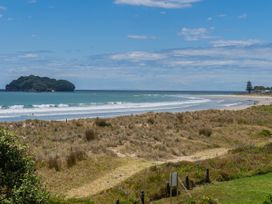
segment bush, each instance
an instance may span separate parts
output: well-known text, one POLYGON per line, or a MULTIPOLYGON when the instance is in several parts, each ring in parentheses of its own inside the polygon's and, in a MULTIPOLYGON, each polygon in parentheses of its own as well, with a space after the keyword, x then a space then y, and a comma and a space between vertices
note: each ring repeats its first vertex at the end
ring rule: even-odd
POLYGON ((259 134, 260 136, 265 137, 271 137, 272 135, 271 131, 266 129, 263 129, 259 134))
POLYGON ((212 134, 212 129, 208 128, 204 128, 199 130, 199 135, 203 135, 207 137, 210 137, 212 134))
POLYGON ((86 156, 85 152, 78 150, 73 150, 75 151, 71 151, 69 155, 68 155, 66 159, 67 163, 67 167, 70 168, 75 165, 76 165, 77 161, 81 161, 85 159, 86 157, 86 156))
POLYGON ((85 135, 85 137, 87 141, 91 141, 95 139, 95 131, 93 130, 86 130, 85 135))
POLYGON ((53 157, 50 157, 48 161, 48 166, 50 169, 54 169, 53 168, 57 171, 60 171, 61 169, 61 161, 59 157, 57 156, 53 157))
POLYGON ((97 118, 95 122, 96 126, 103 127, 107 127, 112 125, 105 120, 106 119, 101 119, 97 118))
POLYGON ((147 123, 151 124, 152 126, 155 122, 153 118, 152 118, 148 118, 147 123))
POLYGON ((47 192, 43 189, 40 182, 35 173, 34 162, 30 157, 26 155, 26 150, 25 146, 20 145, 13 135, 6 131, 0 128, 0 193, 0 199, 1 203, 10 203, 23 204, 27 203, 40 204, 48 203, 48 196, 47 192))
POLYGON ((264 204, 272 204, 272 195, 268 195, 266 199, 263 203, 264 204))

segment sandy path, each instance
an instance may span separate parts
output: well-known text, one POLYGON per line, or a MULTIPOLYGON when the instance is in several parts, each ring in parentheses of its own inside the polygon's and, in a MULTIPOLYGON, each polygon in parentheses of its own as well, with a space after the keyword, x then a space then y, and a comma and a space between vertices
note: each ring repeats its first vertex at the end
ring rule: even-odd
POLYGON ((178 157, 174 159, 161 162, 148 162, 138 161, 134 163, 122 166, 105 175, 104 176, 93 181, 78 188, 73 189, 66 193, 66 198, 79 198, 86 197, 97 194, 101 192, 109 189, 121 183, 130 177, 139 172, 145 169, 155 165, 171 162, 188 161, 199 161, 213 158, 227 154, 229 149, 223 148, 217 148, 215 149, 211 149, 198 152, 190 156, 186 156, 178 157))
POLYGON ((66 193, 66 197, 69 198, 77 198, 88 197, 88 196, 97 194, 103 191, 111 188, 119 184, 135 174, 140 171, 147 168, 152 166, 153 164, 152 163, 144 162, 139 161, 134 163, 122 166, 105 175, 104 176, 93 181, 78 188, 73 189, 66 193))

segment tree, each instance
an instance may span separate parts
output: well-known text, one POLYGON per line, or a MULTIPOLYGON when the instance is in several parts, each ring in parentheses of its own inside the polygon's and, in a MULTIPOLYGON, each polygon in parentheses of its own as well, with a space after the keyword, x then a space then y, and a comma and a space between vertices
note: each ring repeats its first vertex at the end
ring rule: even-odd
POLYGON ((14 136, 5 130, 0 128, 0 203, 8 204, 12 203, 21 204, 44 204, 48 203, 48 195, 46 191, 45 191, 36 175, 34 164, 33 160, 26 154, 26 148, 18 142, 14 136))
POLYGON ((248 81, 247 84, 246 90, 247 90, 250 95, 253 89, 253 87, 251 81, 248 81))

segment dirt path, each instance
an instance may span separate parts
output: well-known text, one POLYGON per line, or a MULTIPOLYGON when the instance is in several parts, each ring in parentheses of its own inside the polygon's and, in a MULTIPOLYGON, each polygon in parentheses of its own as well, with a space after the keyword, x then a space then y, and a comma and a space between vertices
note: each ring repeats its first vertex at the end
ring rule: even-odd
POLYGON ((149 162, 139 161, 122 166, 114 170, 110 173, 78 188, 72 189, 66 193, 66 198, 79 198, 86 197, 97 194, 101 192, 109 189, 121 183, 130 177, 139 172, 145 169, 155 165, 162 164, 168 162, 191 161, 199 161, 213 158, 227 154, 229 149, 223 148, 218 148, 214 149, 210 149, 195 153, 195 155, 178 157, 174 159, 161 162, 149 162))
POLYGON ((82 186, 78 188, 73 189, 66 193, 66 197, 69 198, 76 198, 89 197, 87 196, 98 194, 98 193, 111 188, 115 186, 124 181, 138 172, 142 170, 152 166, 154 164, 146 162, 140 161, 139 161, 137 162, 131 163, 127 165, 122 166, 116 169, 102 177, 97 179, 92 182, 82 186))

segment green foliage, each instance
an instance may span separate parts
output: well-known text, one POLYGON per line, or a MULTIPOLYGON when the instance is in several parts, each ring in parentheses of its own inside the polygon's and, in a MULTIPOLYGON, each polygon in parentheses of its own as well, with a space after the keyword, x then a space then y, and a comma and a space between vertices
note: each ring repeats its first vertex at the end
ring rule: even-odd
POLYGON ((34 163, 29 156, 26 155, 25 147, 21 145, 16 141, 15 137, 6 131, 0 128, 0 199, 1 203, 9 203, 24 204, 28 203, 39 204, 47 203, 48 199, 48 195, 45 191, 41 186, 40 182, 36 176, 35 173, 34 163))
POLYGON ((22 77, 18 78, 17 80, 13 80, 11 83, 6 86, 6 90, 9 91, 35 91, 39 92, 58 91, 74 91, 75 87, 71 82, 65 80, 61 80, 51 79, 47 77, 42 77, 31 75, 30 76, 22 77))
POLYGON ((104 119, 97 118, 95 121, 96 126, 103 127, 108 127, 112 125, 109 123, 104 119))
POLYGON ((266 200, 262 203, 264 204, 272 204, 272 195, 268 195, 270 196, 267 196, 266 200))
POLYGON ((206 196, 203 196, 202 200, 199 202, 202 204, 217 204, 218 202, 211 198, 206 196))
POLYGON ((248 81, 247 84, 246 90, 247 90, 249 94, 252 92, 253 88, 251 81, 248 81))
POLYGON ((266 129, 263 129, 259 134, 260 136, 265 137, 271 137, 272 135, 271 131, 266 129))

